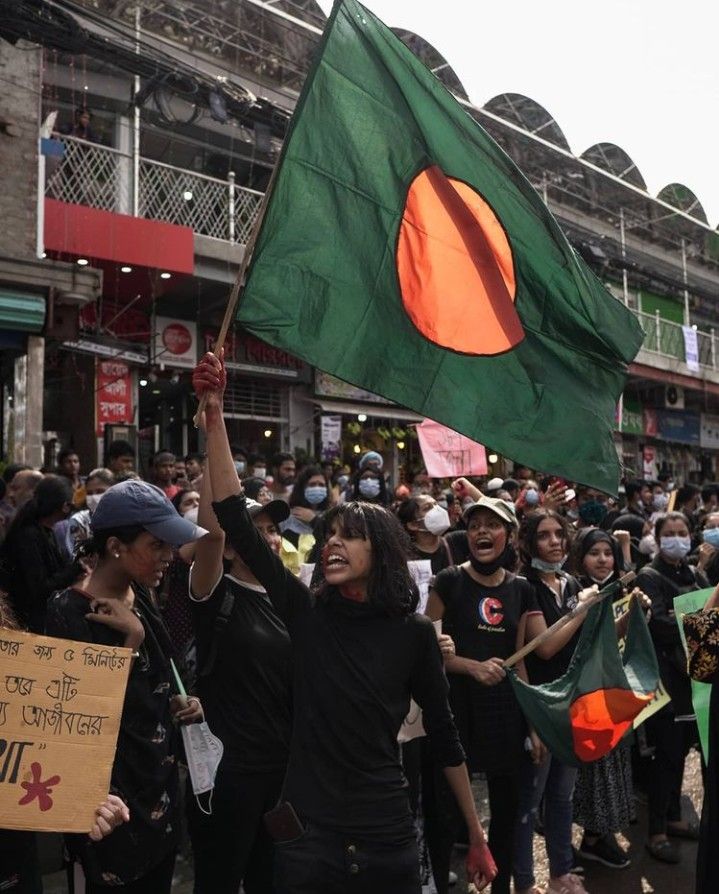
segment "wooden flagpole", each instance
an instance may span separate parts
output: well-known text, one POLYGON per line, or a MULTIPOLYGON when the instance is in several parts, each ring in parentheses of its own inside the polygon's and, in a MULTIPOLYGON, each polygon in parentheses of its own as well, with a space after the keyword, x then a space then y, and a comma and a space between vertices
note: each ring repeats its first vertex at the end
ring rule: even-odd
POLYGON ((616 590, 618 585, 624 587, 633 581, 636 577, 635 572, 628 572, 617 581, 601 590, 592 598, 578 604, 568 613, 504 661, 503 667, 507 668, 512 667, 573 620, 587 612, 594 605, 602 601, 616 590))
MULTIPOLYGON (((215 356, 219 358, 230 327, 234 319, 241 289, 244 285, 245 275, 251 261, 257 239, 264 219, 281 161, 281 158, 274 167, 260 206, 256 220, 249 238, 246 243, 242 260, 234 283, 230 292, 222 324, 213 349, 215 356)), ((204 411, 207 397, 203 395, 199 402, 193 421, 197 429, 201 415, 204 411)))

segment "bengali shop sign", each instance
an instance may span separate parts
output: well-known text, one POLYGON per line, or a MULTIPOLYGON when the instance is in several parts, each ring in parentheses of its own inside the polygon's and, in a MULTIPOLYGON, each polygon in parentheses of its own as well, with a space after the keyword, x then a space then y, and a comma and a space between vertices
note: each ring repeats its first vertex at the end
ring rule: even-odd
POLYGON ((41 636, 0 628, 0 828, 41 831, 88 832, 92 826, 95 810, 107 796, 131 658, 131 650, 41 636))
POLYGON ((96 406, 97 436, 103 436, 105 424, 114 424, 131 423, 133 419, 132 380, 130 369, 126 363, 115 360, 97 360, 96 365, 96 406))

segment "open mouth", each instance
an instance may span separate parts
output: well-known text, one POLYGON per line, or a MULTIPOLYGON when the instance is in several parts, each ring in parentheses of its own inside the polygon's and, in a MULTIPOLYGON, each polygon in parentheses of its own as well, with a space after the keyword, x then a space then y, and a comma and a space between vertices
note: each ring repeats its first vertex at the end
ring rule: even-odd
POLYGON ((476 550, 488 550, 493 548, 493 541, 489 538, 481 538, 474 543, 476 550))
POLYGON ((334 568, 347 567, 349 563, 345 558, 338 554, 334 553, 329 553, 325 562, 325 568, 328 569, 334 568))

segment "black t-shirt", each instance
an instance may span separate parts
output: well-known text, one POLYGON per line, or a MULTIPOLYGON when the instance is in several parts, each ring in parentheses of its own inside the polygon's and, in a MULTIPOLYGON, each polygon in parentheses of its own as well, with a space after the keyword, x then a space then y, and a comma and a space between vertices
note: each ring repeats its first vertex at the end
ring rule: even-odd
POLYGON ((192 596, 192 608, 198 653, 198 690, 208 724, 224 745, 224 761, 240 772, 257 773, 284 770, 288 760, 292 717, 292 661, 290 640, 286 627, 275 611, 264 589, 257 588, 224 574, 206 599, 198 601, 192 596), (216 619, 228 590, 234 598, 228 622, 221 632, 215 628, 216 619), (202 676, 214 637, 218 639, 211 673, 202 676))
MULTIPOLYGON (((173 649, 168 634, 148 592, 136 585, 134 609, 145 630, 145 638, 130 670, 111 778, 111 792, 122 798, 130 809, 130 821, 121 825, 100 842, 93 842, 86 836, 67 836, 71 849, 79 855, 87 872, 94 881, 104 879, 106 884, 126 884, 146 874, 176 847, 181 821, 181 807, 176 758, 181 748, 180 733, 171 716, 170 699, 175 690, 170 661, 173 649)), ((48 603, 46 629, 47 635, 111 646, 123 645, 124 637, 121 633, 84 617, 89 613, 89 599, 73 588, 55 595, 48 603)))
MULTIPOLYGON (((563 572, 558 572, 562 582, 562 592, 560 597, 534 573, 530 572, 528 579, 534 591, 537 603, 543 614, 548 627, 570 612, 577 604, 581 587, 577 579, 563 572)), ((559 678, 566 672, 572 657, 581 632, 580 627, 565 646, 550 659, 542 659, 535 653, 531 653, 524 659, 530 683, 537 685, 554 681, 559 678)))
MULTIPOLYGON (((517 650, 517 639, 519 623, 524 613, 539 612, 531 585, 525 580, 508 572, 500 586, 491 587, 478 583, 463 566, 444 569, 435 579, 433 588, 445 606, 441 629, 453 638, 458 656, 482 662, 494 657, 507 658, 517 650)), ((449 674, 450 688, 450 702, 471 769, 495 773, 512 772, 517 769, 517 761, 523 750, 526 726, 508 678, 494 686, 485 686, 466 674, 449 674)))
POLYGON ((420 705, 431 749, 439 766, 457 766, 465 759, 447 702, 448 686, 434 629, 428 618, 417 615, 389 617, 373 604, 352 602, 333 590, 324 600, 315 599, 306 587, 287 571, 256 530, 246 510, 244 497, 231 497, 213 506, 230 543, 266 590, 278 614, 285 622, 291 638, 294 667, 294 720, 285 794, 301 818, 349 836, 391 843, 413 839, 414 830, 404 776, 400 764, 397 736, 412 698, 420 705))
POLYGON ((431 553, 425 552, 419 549, 416 544, 413 544, 413 558, 419 560, 429 560, 431 564, 432 575, 436 575, 442 570, 453 564, 453 558, 449 551, 448 546, 443 536, 436 550, 431 553))

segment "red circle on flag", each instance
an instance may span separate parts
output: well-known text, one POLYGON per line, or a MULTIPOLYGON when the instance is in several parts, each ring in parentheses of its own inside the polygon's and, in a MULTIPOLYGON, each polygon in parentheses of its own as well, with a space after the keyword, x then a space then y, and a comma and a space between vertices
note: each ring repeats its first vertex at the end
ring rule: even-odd
POLYGON ((425 338, 438 345, 462 353, 477 355, 497 355, 510 350, 524 339, 524 331, 515 308, 516 285, 512 249, 503 227, 493 210, 483 197, 466 183, 446 176, 438 166, 431 166, 416 176, 409 189, 399 233, 396 262, 403 305, 414 325, 425 338))
POLYGON ((181 355, 185 353, 191 348, 192 342, 192 336, 188 328, 178 323, 174 323, 167 326, 164 330, 162 336, 162 340, 165 347, 171 354, 177 355, 181 355))

